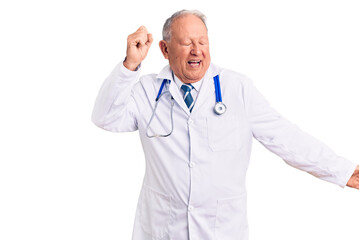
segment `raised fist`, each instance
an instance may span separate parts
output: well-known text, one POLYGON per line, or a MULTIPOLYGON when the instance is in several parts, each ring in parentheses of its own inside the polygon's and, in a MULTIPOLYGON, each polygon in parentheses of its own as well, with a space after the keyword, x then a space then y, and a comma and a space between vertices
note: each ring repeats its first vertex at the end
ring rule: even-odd
POLYGON ((145 58, 151 45, 153 41, 152 34, 148 33, 147 29, 143 26, 141 26, 137 31, 127 37, 127 47, 126 58, 123 64, 128 69, 134 71, 145 58))

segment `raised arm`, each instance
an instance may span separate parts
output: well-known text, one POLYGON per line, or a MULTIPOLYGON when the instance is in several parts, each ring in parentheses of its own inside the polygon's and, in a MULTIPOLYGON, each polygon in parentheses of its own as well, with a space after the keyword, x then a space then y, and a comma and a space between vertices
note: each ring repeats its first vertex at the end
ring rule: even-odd
POLYGON ((118 132, 137 131, 137 124, 136 117, 138 114, 138 108, 135 101, 133 87, 138 79, 139 75, 138 67, 145 58, 152 43, 152 35, 148 33, 145 27, 141 26, 136 32, 128 36, 127 43, 127 52, 125 61, 119 63, 104 82, 98 94, 92 114, 92 121, 99 127, 109 131, 118 132))

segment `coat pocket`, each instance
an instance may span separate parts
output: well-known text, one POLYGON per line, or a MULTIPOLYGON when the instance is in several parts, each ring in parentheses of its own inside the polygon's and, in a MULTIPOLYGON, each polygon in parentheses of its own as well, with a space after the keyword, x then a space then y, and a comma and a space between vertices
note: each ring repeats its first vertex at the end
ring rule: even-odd
POLYGON ((171 200, 169 196, 163 193, 161 193, 149 187, 144 185, 142 189, 141 196, 140 215, 140 219, 141 225, 144 231, 151 235, 154 239, 159 240, 164 238, 168 233, 168 227, 171 219, 171 200))
POLYGON ((216 240, 248 240, 248 231, 247 214, 246 193, 241 194, 241 195, 229 198, 221 199, 217 200, 217 209, 215 227, 215 232, 216 240))
POLYGON ((207 126, 208 140, 209 146, 212 151, 217 151, 236 150, 240 148, 240 127, 239 118, 235 117, 231 118, 225 118, 222 116, 216 116, 214 117, 209 117, 205 120, 207 120, 207 126))

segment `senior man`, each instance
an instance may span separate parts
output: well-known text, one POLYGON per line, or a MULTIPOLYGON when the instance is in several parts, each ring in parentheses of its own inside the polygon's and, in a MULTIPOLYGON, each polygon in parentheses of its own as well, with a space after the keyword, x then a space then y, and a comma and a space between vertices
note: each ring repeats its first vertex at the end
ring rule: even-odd
POLYGON ((359 168, 352 162, 336 155, 329 147, 302 131, 275 111, 253 85, 251 80, 241 74, 221 68, 211 63, 205 17, 201 12, 184 10, 175 13, 166 22, 163 28, 163 39, 159 44, 162 54, 170 63, 157 75, 145 75, 138 80, 140 73, 140 64, 145 58, 153 40, 152 36, 143 25, 134 33, 128 36, 127 47, 127 55, 124 61, 119 63, 103 84, 96 101, 92 117, 93 122, 103 129, 115 132, 125 132, 138 130, 146 158, 146 170, 137 207, 133 232, 133 240, 215 240, 248 240, 248 228, 247 224, 245 178, 250 156, 252 137, 256 138, 268 149, 278 155, 290 165, 307 172, 319 178, 341 186, 359 187, 359 168))

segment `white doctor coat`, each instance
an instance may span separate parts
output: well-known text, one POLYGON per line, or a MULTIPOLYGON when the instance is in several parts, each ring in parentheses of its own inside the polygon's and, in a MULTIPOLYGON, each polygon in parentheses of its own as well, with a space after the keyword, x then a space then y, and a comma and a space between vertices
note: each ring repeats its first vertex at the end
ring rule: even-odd
MULTIPOLYGON (((308 172, 317 177, 344 187, 355 169, 356 164, 335 154, 330 148, 306 133, 277 113, 257 90, 246 76, 211 64, 204 77, 202 85, 191 114, 183 99, 182 94, 175 83, 166 85, 164 91, 169 91, 174 98, 173 115, 174 130, 170 136, 165 138, 147 138, 146 129, 152 114, 157 94, 163 79, 172 80, 172 71, 168 65, 157 75, 145 75, 138 80, 140 71, 131 71, 125 68, 121 62, 104 82, 97 98, 93 112, 92 119, 96 125, 108 131, 123 132, 138 130, 144 151, 146 162, 145 174, 136 212, 132 240, 248 240, 245 179, 251 151, 252 137, 256 138, 268 149, 278 155, 289 165, 308 172), (213 110, 215 103, 215 91, 213 77, 219 73, 223 101, 228 108, 224 115, 216 115, 213 110)), ((168 94, 162 97, 151 125, 150 133, 168 133, 171 126, 170 113, 171 101, 168 94)))

